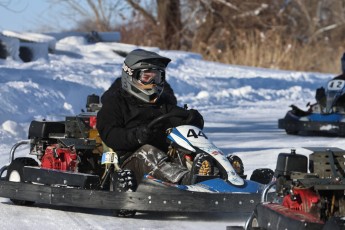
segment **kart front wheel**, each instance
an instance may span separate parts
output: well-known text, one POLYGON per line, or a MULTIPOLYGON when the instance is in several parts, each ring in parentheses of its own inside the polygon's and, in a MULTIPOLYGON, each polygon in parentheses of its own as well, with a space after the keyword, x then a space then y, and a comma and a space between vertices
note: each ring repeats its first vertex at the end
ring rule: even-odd
POLYGON ((244 174, 244 165, 241 159, 241 158, 236 155, 228 155, 227 158, 234 169, 238 175, 243 176, 244 174))
POLYGON ((285 129, 285 132, 289 135, 297 135, 298 133, 299 132, 295 130, 291 130, 285 129))
MULTIPOLYGON (((7 181, 16 182, 24 182, 24 175, 23 177, 24 170, 23 170, 25 166, 38 166, 38 164, 34 159, 26 157, 20 157, 22 158, 18 158, 14 159, 8 167, 7 172, 6 179, 7 181)), ((19 205, 31 205, 35 203, 36 202, 31 201, 12 199, 10 199, 14 204, 19 205)))

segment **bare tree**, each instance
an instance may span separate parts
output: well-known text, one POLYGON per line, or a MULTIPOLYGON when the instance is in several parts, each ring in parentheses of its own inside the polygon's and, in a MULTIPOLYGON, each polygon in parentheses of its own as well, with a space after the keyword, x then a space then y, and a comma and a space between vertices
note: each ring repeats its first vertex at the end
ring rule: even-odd
POLYGON ((5 8, 6 10, 14 12, 19 13, 23 11, 27 8, 27 4, 22 5, 21 3, 19 7, 17 3, 16 5, 16 1, 8 0, 0 0, 0 7, 5 8))
POLYGON ((205 0, 125 0, 88 0, 84 1, 70 0, 49 0, 66 6, 64 17, 69 17, 74 20, 78 19, 78 25, 80 30, 89 30, 108 31, 116 28, 120 29, 122 42, 140 45, 156 46, 165 49, 179 49, 201 53, 207 59, 221 62, 268 67, 301 69, 305 68, 314 71, 334 67, 330 63, 334 60, 333 56, 339 57, 345 46, 345 0, 205 0))
POLYGON ((156 0, 155 4, 153 1, 149 8, 144 6, 140 4, 140 1, 130 0, 126 0, 133 8, 136 11, 140 14, 146 19, 148 26, 148 36, 152 36, 149 39, 153 38, 156 45, 162 48, 171 49, 180 49, 181 30, 182 26, 181 21, 180 4, 180 0, 168 0, 170 1, 162 0, 156 0), (156 5, 155 11, 152 11, 152 5, 156 5))
POLYGON ((158 27, 161 32, 161 37, 163 42, 163 46, 172 49, 180 49, 180 35, 182 27, 181 21, 180 4, 179 0, 172 0, 168 1, 164 0, 157 0, 158 22, 159 22, 158 27))
POLYGON ((121 0, 88 0, 84 1, 72 0, 49 0, 53 6, 58 6, 65 11, 61 12, 62 16, 72 21, 76 22, 80 30, 87 30, 108 31, 112 30, 118 26, 122 21, 125 16, 125 11, 128 10, 128 5, 121 0))

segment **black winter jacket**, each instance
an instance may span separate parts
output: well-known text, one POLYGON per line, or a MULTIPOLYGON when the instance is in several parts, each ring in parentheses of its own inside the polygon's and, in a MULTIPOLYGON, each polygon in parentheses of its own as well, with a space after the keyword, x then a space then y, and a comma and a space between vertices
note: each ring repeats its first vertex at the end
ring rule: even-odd
MULTIPOLYGON (((97 128, 104 143, 115 151, 121 156, 129 152, 133 152, 141 146, 136 135, 136 129, 141 126, 149 124, 152 120, 166 113, 177 110, 184 110, 184 109, 176 105, 176 101, 172 100, 171 95, 163 94, 155 104, 144 103, 130 94, 118 87, 116 81, 102 96, 101 101, 102 103, 102 107, 97 115, 97 128)), ((187 123, 184 121, 171 119, 166 121, 160 127, 156 129, 152 136, 151 140, 149 144, 154 146, 165 152, 167 151, 168 147, 165 131, 168 128, 187 123)), ((197 115, 189 124, 203 128, 204 121, 201 115, 198 112, 197 115)))

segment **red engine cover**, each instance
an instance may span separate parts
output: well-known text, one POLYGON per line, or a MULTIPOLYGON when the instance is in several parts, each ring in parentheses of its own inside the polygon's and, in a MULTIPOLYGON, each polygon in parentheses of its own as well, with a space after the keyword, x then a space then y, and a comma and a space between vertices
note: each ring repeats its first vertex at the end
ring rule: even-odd
POLYGON ((95 129, 96 129, 97 119, 97 117, 95 116, 90 116, 89 120, 89 124, 90 128, 95 129))
POLYGON ((77 156, 76 152, 74 148, 62 148, 57 144, 55 144, 47 147, 43 156, 41 160, 41 167, 44 168, 60 170, 65 171, 76 171, 77 169, 77 156))
POLYGON ((302 211, 308 213, 315 213, 314 210, 310 210, 314 207, 314 209, 316 208, 316 204, 320 201, 320 197, 313 191, 309 189, 297 188, 296 187, 292 189, 293 191, 293 197, 292 195, 288 195, 284 197, 283 202, 283 206, 284 206, 290 209, 302 211))

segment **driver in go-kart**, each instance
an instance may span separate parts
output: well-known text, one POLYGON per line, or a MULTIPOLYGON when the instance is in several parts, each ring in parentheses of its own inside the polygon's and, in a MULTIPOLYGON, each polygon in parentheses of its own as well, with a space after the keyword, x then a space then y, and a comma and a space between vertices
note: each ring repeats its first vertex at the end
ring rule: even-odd
POLYGON ((345 89, 345 53, 344 53, 341 59, 341 65, 342 73, 339 75, 335 77, 328 82, 327 83, 326 89, 323 87, 318 88, 316 91, 315 99, 326 112, 329 113, 331 109, 336 108, 337 110, 342 109, 339 111, 331 111, 334 112, 345 112, 345 93, 344 95, 345 89))
POLYGON ((148 174, 158 179, 172 183, 181 184, 188 184, 190 181, 190 173, 188 169, 179 164, 169 162, 169 158, 167 154, 169 144, 166 139, 166 129, 180 125, 193 125, 202 129, 204 124, 203 118, 198 111, 193 109, 187 110, 176 105, 176 100, 172 100, 171 96, 163 93, 166 84, 165 79, 165 70, 168 64, 171 60, 156 53, 140 49, 130 52, 126 57, 122 67, 122 72, 121 81, 122 87, 110 87, 103 95, 101 99, 102 107, 97 115, 97 128, 103 142, 109 147, 115 151, 120 159, 120 164, 122 168, 131 170, 135 175, 137 183, 143 178, 144 174, 148 174), (150 122, 161 115, 169 113, 176 110, 184 110, 187 114, 185 118, 172 118, 164 120, 153 127, 147 127, 150 122))

